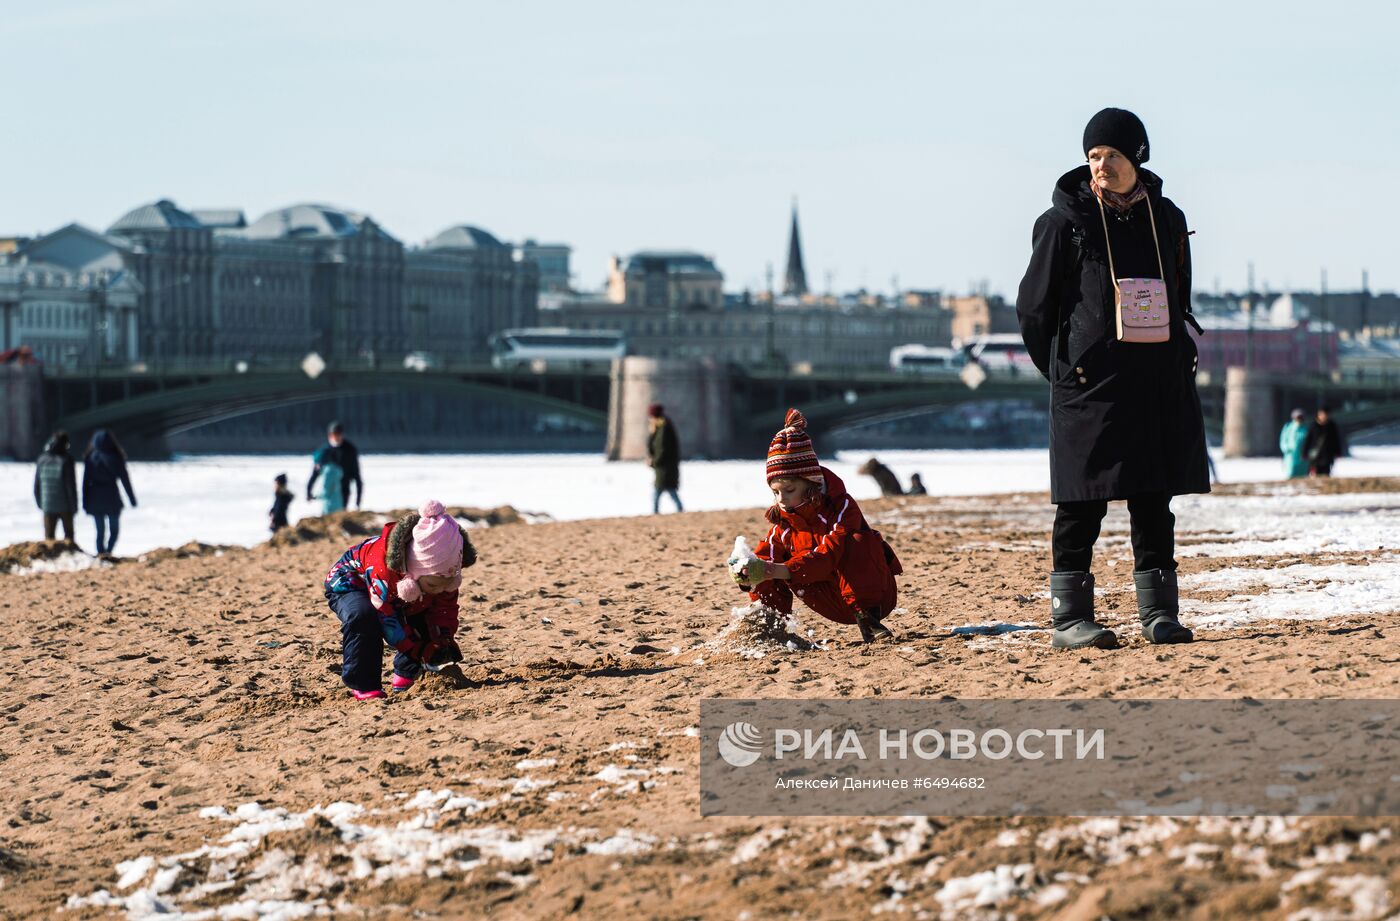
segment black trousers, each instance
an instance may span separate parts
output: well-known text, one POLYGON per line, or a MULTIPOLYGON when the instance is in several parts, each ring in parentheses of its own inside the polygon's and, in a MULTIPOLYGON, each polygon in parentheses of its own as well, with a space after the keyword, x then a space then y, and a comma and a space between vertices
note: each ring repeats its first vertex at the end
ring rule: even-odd
MULTIPOLYGON (((1131 497, 1127 501, 1131 524, 1131 540, 1134 553, 1135 571, 1175 570, 1174 547, 1174 516, 1170 509, 1170 496, 1165 493, 1152 493, 1131 497)), ((1053 570, 1057 572, 1090 572, 1093 548, 1100 534, 1102 520, 1107 511, 1107 501, 1062 502, 1057 506, 1052 543, 1053 570)))

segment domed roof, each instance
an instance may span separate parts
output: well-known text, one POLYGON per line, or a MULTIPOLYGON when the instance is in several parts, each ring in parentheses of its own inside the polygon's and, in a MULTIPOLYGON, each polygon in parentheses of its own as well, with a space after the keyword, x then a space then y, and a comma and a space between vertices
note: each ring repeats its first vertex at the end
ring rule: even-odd
POLYGON ((351 237, 362 234, 388 239, 394 239, 366 215, 325 205, 306 203, 286 207, 269 212, 250 225, 242 232, 243 236, 260 239, 321 238, 329 239, 351 237))
POLYGON ((169 200, 164 199, 138 207, 127 213, 109 228, 108 233, 125 233, 154 230, 160 231, 178 229, 197 229, 203 226, 194 216, 181 209, 169 200))
POLYGON ((449 227, 428 241, 425 248, 432 249, 505 249, 509 248, 488 231, 475 226, 462 224, 449 227))

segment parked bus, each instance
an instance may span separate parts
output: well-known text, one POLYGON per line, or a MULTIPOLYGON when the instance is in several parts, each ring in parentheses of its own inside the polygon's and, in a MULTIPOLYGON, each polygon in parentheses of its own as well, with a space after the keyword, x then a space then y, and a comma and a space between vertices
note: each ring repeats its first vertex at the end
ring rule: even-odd
POLYGON ((929 346, 918 344, 906 344, 892 348, 890 354, 890 367, 894 372, 917 374, 955 374, 966 358, 960 350, 948 347, 929 346))
POLYGON ((613 330, 578 330, 566 328, 527 328, 504 330, 492 336, 490 342, 493 365, 499 368, 529 367, 534 370, 557 369, 604 370, 610 367, 613 360, 626 355, 627 345, 624 333, 613 330))
POLYGON ((1014 334, 984 334, 960 343, 960 347, 969 360, 974 360, 986 370, 993 373, 1001 372, 1016 375, 1038 373, 1020 335, 1014 334))

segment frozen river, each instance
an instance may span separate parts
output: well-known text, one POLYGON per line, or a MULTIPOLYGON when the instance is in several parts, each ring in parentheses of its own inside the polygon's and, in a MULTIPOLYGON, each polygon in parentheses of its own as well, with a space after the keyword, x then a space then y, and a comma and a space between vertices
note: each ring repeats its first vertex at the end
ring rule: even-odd
MULTIPOLYGON (((504 505, 561 519, 645 515, 651 511, 651 470, 642 463, 609 463, 597 455, 368 455, 362 459, 366 508, 385 509, 415 506, 431 495, 450 505, 490 507, 504 505)), ((140 506, 123 514, 118 556, 190 542, 250 545, 265 539, 273 476, 285 471, 296 495, 290 518, 319 514, 319 504, 303 501, 311 460, 303 455, 202 455, 178 457, 167 462, 133 462, 130 470, 140 506)), ((930 492, 946 496, 1048 490, 1049 471, 1044 449, 991 451, 888 451, 879 456, 905 482, 918 471, 930 492)), ((712 510, 764 506, 769 501, 761 460, 689 462, 682 468, 681 497, 688 510, 712 510)), ((33 466, 26 463, 0 462, 0 546, 43 536, 32 495, 33 466)), ((1336 472, 1343 476, 1400 476, 1400 446, 1356 447, 1354 457, 1340 460, 1336 472)), ((1218 460, 1219 475, 1225 483, 1280 479, 1281 463, 1278 459, 1218 460)), ((857 499, 879 496, 875 482, 854 472, 869 454, 845 451, 823 461, 841 476, 857 499)), ((91 519, 84 515, 77 522, 79 544, 91 550, 95 534, 91 519)))

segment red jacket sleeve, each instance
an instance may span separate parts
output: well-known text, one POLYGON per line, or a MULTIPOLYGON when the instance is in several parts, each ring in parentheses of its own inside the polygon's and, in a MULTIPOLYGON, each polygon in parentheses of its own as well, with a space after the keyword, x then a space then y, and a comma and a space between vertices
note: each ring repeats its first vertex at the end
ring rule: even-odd
POLYGON ((781 525, 773 525, 768 533, 754 551, 756 556, 768 562, 781 563, 786 561, 790 555, 789 549, 782 540, 784 530, 781 525))
POLYGON ((814 548, 786 561, 793 583, 810 583, 828 580, 832 577, 843 556, 847 541, 851 535, 859 531, 863 523, 863 517, 857 502, 850 495, 840 497, 829 523, 830 529, 821 539, 814 548))

